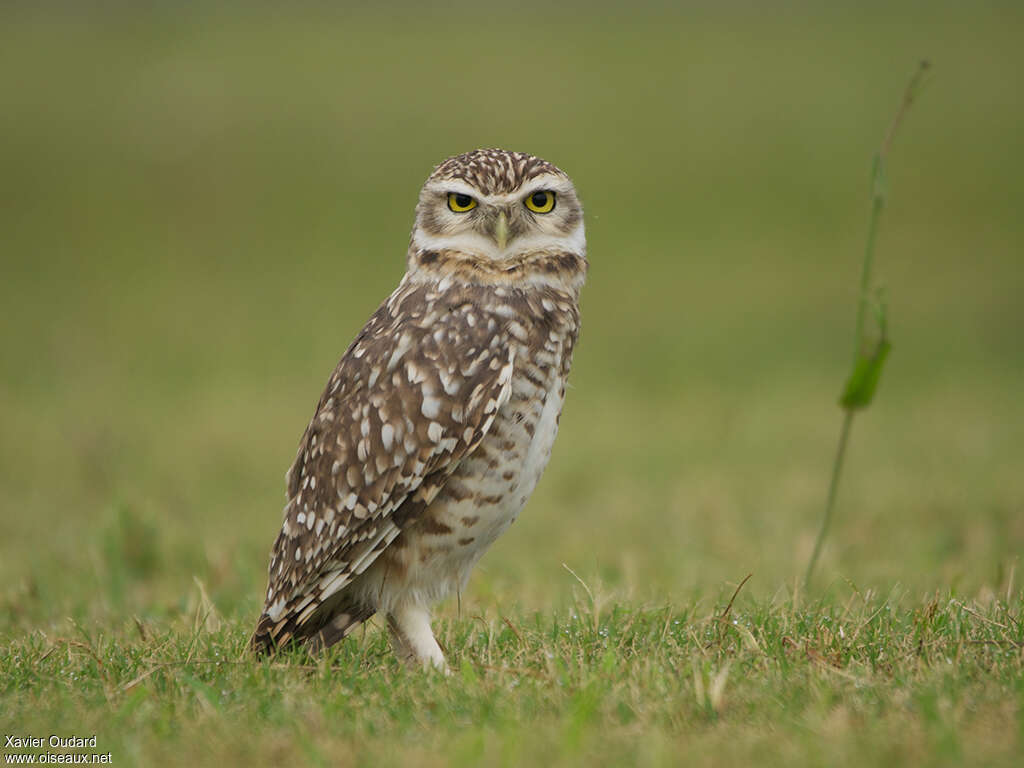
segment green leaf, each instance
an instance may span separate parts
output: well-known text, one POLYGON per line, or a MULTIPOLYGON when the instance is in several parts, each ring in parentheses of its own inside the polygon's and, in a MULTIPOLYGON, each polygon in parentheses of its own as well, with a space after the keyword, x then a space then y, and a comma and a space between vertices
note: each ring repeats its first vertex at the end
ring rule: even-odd
POLYGON ((873 398, 877 387, 881 372, 891 348, 891 344, 887 339, 881 338, 871 355, 862 355, 858 360, 845 386, 839 403, 844 409, 851 410, 861 409, 869 405, 873 398))

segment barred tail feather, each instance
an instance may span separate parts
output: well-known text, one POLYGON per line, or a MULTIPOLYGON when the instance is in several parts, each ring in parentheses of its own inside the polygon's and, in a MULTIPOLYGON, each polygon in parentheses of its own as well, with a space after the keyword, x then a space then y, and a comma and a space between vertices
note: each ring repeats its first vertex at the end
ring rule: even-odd
POLYGON ((301 614, 295 611, 288 611, 275 622, 266 612, 260 618, 250 641, 250 648, 259 657, 270 655, 290 644, 303 645, 312 653, 316 653, 340 641, 375 613, 374 609, 363 605, 344 604, 332 606, 333 610, 318 610, 311 612, 304 610, 301 614))

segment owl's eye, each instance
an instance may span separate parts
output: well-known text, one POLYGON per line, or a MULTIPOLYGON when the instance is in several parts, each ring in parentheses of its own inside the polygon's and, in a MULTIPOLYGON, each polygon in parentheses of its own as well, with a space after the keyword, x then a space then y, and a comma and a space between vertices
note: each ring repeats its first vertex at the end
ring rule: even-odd
POLYGON ((469 195, 458 193, 449 193, 447 198, 449 209, 454 212, 465 212, 477 207, 477 202, 469 195))
POLYGON ((556 196, 554 192, 549 190, 542 190, 533 193, 524 200, 525 206, 531 211, 535 213, 548 213, 554 209, 556 196))

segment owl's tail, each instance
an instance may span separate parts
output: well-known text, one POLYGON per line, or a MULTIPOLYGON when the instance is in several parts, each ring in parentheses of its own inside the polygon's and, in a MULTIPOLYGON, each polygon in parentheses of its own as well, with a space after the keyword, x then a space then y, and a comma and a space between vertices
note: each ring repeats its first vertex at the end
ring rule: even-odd
POLYGON ((328 610, 317 610, 300 622, 297 612, 287 612, 275 621, 266 613, 261 615, 250 641, 250 649, 259 657, 270 655, 290 645, 303 645, 312 653, 317 653, 342 640, 375 613, 374 609, 360 605, 343 603, 328 610))

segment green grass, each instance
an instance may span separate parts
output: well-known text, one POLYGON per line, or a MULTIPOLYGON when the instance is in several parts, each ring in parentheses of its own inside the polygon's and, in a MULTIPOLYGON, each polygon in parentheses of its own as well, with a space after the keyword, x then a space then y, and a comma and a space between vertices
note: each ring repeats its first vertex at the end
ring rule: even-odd
POLYGON ((1023 90, 1022 10, 1013 4, 880 4, 629 8, 524 3, 516 9, 256 9, 151 7, 119 12, 5 6, 0 18, 0 718, 4 733, 95 733, 117 764, 342 762, 670 764, 1019 763, 1023 750, 1019 556, 1024 549, 1024 306, 1020 298, 1024 228, 1023 90), (536 152, 569 171, 586 205, 591 274, 583 295, 583 329, 554 460, 520 520, 482 560, 458 606, 440 605, 437 622, 457 672, 449 681, 408 673, 392 661, 375 626, 325 660, 290 658, 273 667, 240 658, 261 603, 267 557, 283 505, 283 475, 325 380, 349 340, 401 275, 416 191, 436 161, 487 144, 536 152), (890 195, 879 234, 875 280, 887 287, 892 347, 879 397, 856 422, 831 530, 809 594, 796 589, 812 550, 835 444, 837 387, 849 364, 850 313, 864 240, 870 162, 916 60, 932 60, 935 77, 904 123, 888 165, 890 195), (745 574, 753 573, 728 614, 737 626, 716 621, 745 574), (604 602, 596 623, 589 599, 566 565, 604 602))
POLYGON ((1020 622, 1024 594, 980 603, 937 594, 919 603, 900 595, 881 596, 844 587, 828 601, 801 606, 787 600, 761 603, 747 599, 657 607, 586 598, 569 610, 508 616, 493 611, 440 622, 439 637, 455 666, 451 678, 409 670, 393 659, 382 633, 370 631, 316 659, 299 652, 257 664, 246 656, 246 628, 220 619, 198 600, 192 621, 118 623, 103 630, 76 625, 53 637, 36 632, 15 642, 0 667, 5 705, 21 713, 18 731, 98 733, 98 747, 125 762, 275 765, 293 761, 329 765, 397 764, 440 765, 578 764, 705 765, 767 763, 952 765, 962 763, 1016 765, 1024 719, 1024 626, 1020 622))

